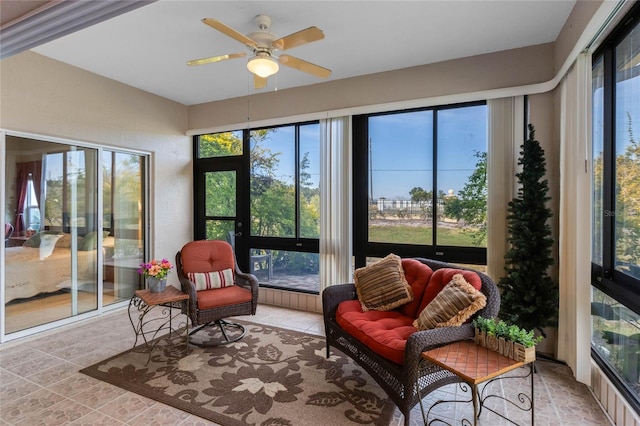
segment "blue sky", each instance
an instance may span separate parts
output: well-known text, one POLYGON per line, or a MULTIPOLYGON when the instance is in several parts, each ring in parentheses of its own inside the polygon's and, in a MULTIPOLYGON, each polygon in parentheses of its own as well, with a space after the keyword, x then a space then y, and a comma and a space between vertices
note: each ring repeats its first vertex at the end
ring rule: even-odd
MULTIPOLYGON (((629 116, 631 120, 633 137, 636 141, 640 140, 640 75, 623 81, 619 81, 616 86, 616 132, 615 136, 617 145, 616 144, 617 155, 623 154, 629 143, 629 116)), ((593 101, 593 134, 594 156, 598 156, 602 151, 603 136, 602 131, 603 127, 603 90, 601 87, 594 90, 593 101)))
MULTIPOLYGON (((372 117, 369 123, 372 177, 370 187, 374 200, 383 197, 390 199, 410 199, 409 191, 415 187, 421 187, 426 190, 433 190, 433 111, 419 111, 372 117)), ((486 151, 487 138, 486 105, 461 108, 438 110, 438 190, 458 192, 462 188, 475 167, 477 160, 473 153, 486 151)))
MULTIPOLYGON (((370 185, 375 200, 381 197, 389 199, 410 199, 409 191, 415 187, 421 187, 426 190, 433 190, 433 111, 405 112, 371 117, 369 122, 371 167, 372 171, 370 185)), ((453 189, 456 193, 461 190, 475 167, 477 160, 474 153, 486 151, 487 138, 486 105, 438 110, 438 189, 446 192, 453 189)), ((288 182, 293 182, 294 160, 294 126, 277 128, 263 144, 275 153, 280 153, 277 177, 288 182)), ((309 171, 314 184, 319 185, 319 124, 302 126, 301 131, 301 153, 309 152, 312 167, 309 171)))

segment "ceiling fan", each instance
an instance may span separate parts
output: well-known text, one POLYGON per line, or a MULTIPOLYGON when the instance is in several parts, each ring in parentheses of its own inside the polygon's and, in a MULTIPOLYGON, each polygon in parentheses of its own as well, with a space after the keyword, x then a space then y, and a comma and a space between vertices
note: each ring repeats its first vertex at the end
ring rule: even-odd
MULTIPOLYGON (((286 54, 276 56, 275 53, 316 41, 324 38, 324 34, 321 30, 314 26, 305 29, 280 38, 268 31, 272 19, 265 15, 258 15, 254 20, 260 30, 246 36, 229 27, 217 20, 208 18, 202 19, 203 23, 244 44, 254 54, 247 63, 247 67, 254 75, 254 87, 258 89, 266 87, 268 77, 278 72, 279 68, 278 63, 325 79, 331 75, 331 70, 286 54)), ((246 56, 246 52, 241 52, 191 60, 186 63, 191 66, 212 63, 246 56)))

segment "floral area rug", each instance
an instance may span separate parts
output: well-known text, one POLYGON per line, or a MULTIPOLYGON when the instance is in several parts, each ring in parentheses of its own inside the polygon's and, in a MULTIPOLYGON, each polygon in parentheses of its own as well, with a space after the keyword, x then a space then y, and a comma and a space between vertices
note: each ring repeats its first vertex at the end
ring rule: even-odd
MULTIPOLYGON (((326 358, 325 338, 279 328, 259 325, 242 321, 247 334, 237 342, 217 347, 203 348, 191 345, 186 350, 183 339, 163 340, 150 352, 142 345, 86 368, 80 371, 90 376, 225 426, 246 425, 277 426, 318 425, 388 425, 392 419, 395 406, 373 379, 350 359, 333 348, 330 358, 326 358)), ((214 326, 198 334, 220 333, 214 326)))

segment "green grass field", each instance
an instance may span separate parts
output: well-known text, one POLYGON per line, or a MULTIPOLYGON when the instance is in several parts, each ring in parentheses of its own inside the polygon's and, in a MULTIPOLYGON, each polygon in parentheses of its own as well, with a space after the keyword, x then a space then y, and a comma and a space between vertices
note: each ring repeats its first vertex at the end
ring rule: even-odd
MULTIPOLYGON (((407 244, 426 244, 431 245, 433 236, 432 228, 428 227, 396 225, 384 226, 374 226, 369 228, 369 241, 374 242, 396 243, 407 244)), ((464 231, 460 228, 438 228, 438 245, 463 246, 478 246, 474 241, 470 233, 464 231)))

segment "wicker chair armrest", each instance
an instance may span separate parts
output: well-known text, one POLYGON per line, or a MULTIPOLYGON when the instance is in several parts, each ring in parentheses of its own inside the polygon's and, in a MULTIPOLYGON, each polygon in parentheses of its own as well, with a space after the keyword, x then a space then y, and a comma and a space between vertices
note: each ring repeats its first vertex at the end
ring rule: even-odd
POLYGON ((197 292, 195 286, 195 284, 188 280, 188 278, 183 274, 182 269, 182 263, 181 252, 177 252, 175 260, 176 260, 176 266, 177 274, 181 287, 181 291, 189 295, 192 301, 197 301, 197 292))
POLYGON ((335 313, 339 304, 344 301, 357 299, 357 295, 354 283, 349 283, 347 284, 341 284, 329 286, 322 292, 323 314, 325 318, 335 318, 335 313))
POLYGON ((188 294, 189 298, 183 306, 182 308, 182 312, 185 313, 189 312, 193 325, 196 323, 195 318, 197 310, 197 293, 196 289, 195 284, 188 280, 186 276, 182 273, 182 263, 181 252, 176 253, 176 265, 178 278, 181 285, 182 292, 188 294), (188 312, 185 308, 187 303, 189 305, 188 312))
POLYGON ((252 291, 253 292, 258 292, 259 282, 256 276, 252 274, 242 272, 236 265, 235 273, 236 281, 236 285, 237 285, 252 291))
POLYGON ((194 283, 186 279, 180 278, 181 288, 182 292, 188 294, 192 300, 197 301, 197 291, 194 283))
POLYGON ((460 326, 450 327, 443 327, 420 331, 415 332, 408 338, 405 349, 405 362, 410 358, 416 358, 420 357, 421 353, 428 350, 454 342, 473 338, 474 335, 473 324, 467 323, 460 326))
POLYGON ((255 315, 257 309, 259 294, 259 282, 256 276, 252 274, 243 272, 241 271, 236 263, 235 267, 236 285, 247 289, 251 291, 252 297, 251 306, 251 314, 255 315))
POLYGON ((458 341, 470 339, 474 336, 474 332, 472 324, 467 323, 456 327, 445 327, 415 332, 411 335, 407 341, 405 349, 405 356, 403 374, 405 377, 405 383, 415 383, 418 377, 422 351, 423 352, 441 346, 458 341))

